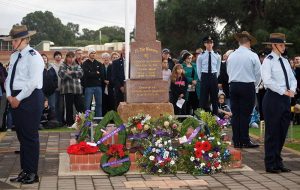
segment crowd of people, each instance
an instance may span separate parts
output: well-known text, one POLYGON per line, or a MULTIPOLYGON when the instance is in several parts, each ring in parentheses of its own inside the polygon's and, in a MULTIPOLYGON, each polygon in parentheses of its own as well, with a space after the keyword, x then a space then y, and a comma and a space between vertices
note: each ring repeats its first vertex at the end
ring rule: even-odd
MULTIPOLYGON (((291 99, 296 99, 298 95, 296 78, 300 79, 300 55, 290 60, 285 58, 286 43, 285 35, 281 33, 272 33, 268 42, 264 43, 270 47, 269 54, 265 52, 255 53, 250 49, 256 42, 255 37, 245 31, 233 35, 239 44, 239 48, 235 50, 228 50, 221 58, 221 53, 214 50, 214 39, 208 36, 203 39, 204 51, 200 48, 193 53, 182 49, 178 59, 171 58, 171 50, 166 48, 162 50, 162 79, 169 81, 169 100, 174 106, 175 115, 193 115, 194 111, 199 108, 210 112, 218 117, 231 123, 233 135, 232 141, 235 148, 255 148, 259 146, 251 141, 249 135, 249 128, 257 118, 258 112, 265 123, 265 161, 266 171, 272 173, 287 172, 291 171, 282 164, 281 152, 291 118, 290 108, 292 104, 291 99)), ((33 183, 38 181, 37 171, 39 154, 38 129, 42 125, 48 127, 52 120, 55 125, 73 125, 75 110, 81 113, 95 106, 95 117, 101 117, 110 110, 115 110, 120 102, 124 101, 125 75, 124 70, 125 58, 124 47, 120 54, 116 52, 110 53, 104 52, 99 60, 95 49, 90 48, 85 57, 82 50, 70 51, 64 55, 58 51, 53 54, 54 62, 50 63, 46 54, 40 54, 29 46, 30 36, 34 35, 36 31, 28 31, 26 26, 14 26, 6 40, 11 41, 15 51, 11 56, 8 72, 2 65, 0 68, 1 94, 7 101, 7 106, 1 104, 1 108, 5 107, 6 121, 2 123, 10 130, 14 124, 20 142, 21 172, 17 177, 10 180, 25 183, 33 183)))

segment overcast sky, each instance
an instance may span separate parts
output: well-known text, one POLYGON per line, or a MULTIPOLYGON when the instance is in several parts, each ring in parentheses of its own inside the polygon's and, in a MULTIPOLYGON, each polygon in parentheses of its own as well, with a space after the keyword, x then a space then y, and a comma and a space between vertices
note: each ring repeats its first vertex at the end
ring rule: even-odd
MULTIPOLYGON (((125 0, 0 0, 0 34, 8 34, 13 24, 20 23, 23 17, 24 17, 29 13, 36 11, 50 11, 63 22, 64 25, 70 22, 80 25, 80 29, 85 28, 96 30, 104 26, 111 26, 115 25, 118 26, 125 27, 125 0)), ((135 22, 135 4, 136 0, 128 0, 130 8, 130 28, 133 29, 135 22)), ((158 0, 155 0, 156 4, 158 0)))

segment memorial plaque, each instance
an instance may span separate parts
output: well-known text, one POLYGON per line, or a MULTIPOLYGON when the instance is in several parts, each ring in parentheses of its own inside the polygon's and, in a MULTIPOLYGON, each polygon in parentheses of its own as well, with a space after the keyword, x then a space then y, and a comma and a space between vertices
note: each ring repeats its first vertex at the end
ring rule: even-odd
POLYGON ((126 97, 127 103, 165 103, 169 102, 169 90, 168 83, 167 81, 159 80, 129 80, 125 82, 127 83, 125 88, 126 92, 126 97))

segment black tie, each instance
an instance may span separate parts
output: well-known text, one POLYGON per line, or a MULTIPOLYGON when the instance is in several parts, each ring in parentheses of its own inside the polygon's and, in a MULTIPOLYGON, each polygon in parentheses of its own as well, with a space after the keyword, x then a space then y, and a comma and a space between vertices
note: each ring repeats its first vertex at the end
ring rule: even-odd
POLYGON ((212 71, 211 58, 211 52, 209 52, 208 66, 208 73, 210 74, 212 71))
POLYGON ((283 71, 284 73, 285 79, 287 90, 290 90, 288 78, 286 69, 285 68, 284 64, 281 58, 279 58, 280 63, 283 71))
POLYGON ((18 57, 14 64, 12 71, 10 82, 10 88, 11 92, 13 89, 13 85, 16 69, 16 67, 19 60, 22 56, 21 57, 21 52, 20 54, 19 52, 18 57))

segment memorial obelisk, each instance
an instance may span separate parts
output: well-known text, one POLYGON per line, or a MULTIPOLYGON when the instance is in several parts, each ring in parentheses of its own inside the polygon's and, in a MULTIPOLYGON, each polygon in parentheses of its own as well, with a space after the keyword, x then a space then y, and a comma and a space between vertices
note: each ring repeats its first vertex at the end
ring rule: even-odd
POLYGON ((142 113, 149 114, 154 118, 166 113, 174 115, 173 105, 169 101, 169 90, 168 81, 162 80, 162 69, 161 62, 162 64, 161 51, 161 43, 156 40, 156 31, 154 9, 154 0, 136 0, 136 22, 134 42, 131 42, 130 57, 130 79, 125 81, 125 92, 126 102, 120 104, 118 108, 118 112, 123 120, 126 121, 130 117, 142 113))

